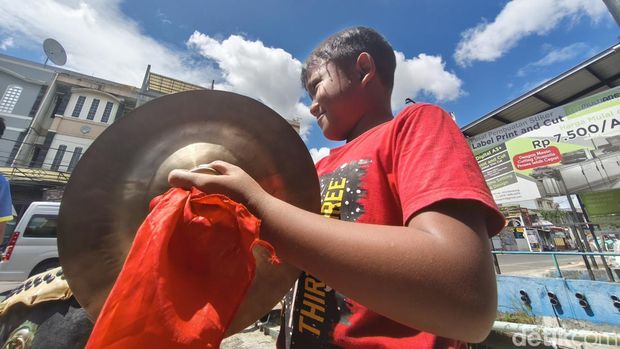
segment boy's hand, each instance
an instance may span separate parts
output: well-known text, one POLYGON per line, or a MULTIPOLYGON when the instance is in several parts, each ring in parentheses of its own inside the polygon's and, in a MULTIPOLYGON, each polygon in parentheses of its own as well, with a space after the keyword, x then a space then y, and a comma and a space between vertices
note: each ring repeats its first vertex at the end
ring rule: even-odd
POLYGON ((237 202, 246 205, 251 211, 255 211, 255 205, 268 194, 252 177, 239 167, 223 161, 214 161, 207 166, 220 174, 210 174, 177 169, 170 172, 168 179, 169 184, 174 187, 179 187, 188 190, 194 187, 208 194, 222 194, 237 202))

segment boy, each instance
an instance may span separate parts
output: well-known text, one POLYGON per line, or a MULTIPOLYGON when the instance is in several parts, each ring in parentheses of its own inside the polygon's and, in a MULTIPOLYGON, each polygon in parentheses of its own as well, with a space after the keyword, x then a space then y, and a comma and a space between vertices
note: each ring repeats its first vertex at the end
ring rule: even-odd
POLYGON ((321 184, 322 216, 304 211, 270 196, 239 167, 217 161, 211 164, 222 176, 213 176, 178 170, 171 172, 169 180, 172 185, 187 188, 195 186, 206 192, 219 192, 242 202, 262 220, 262 238, 270 242, 282 258, 304 271, 287 301, 278 348, 450 348, 463 346, 463 341, 482 341, 488 334, 496 312, 496 287, 488 237, 498 232, 504 224, 470 150, 459 129, 443 109, 427 104, 416 104, 408 107, 393 118, 390 102, 395 66, 394 51, 382 36, 372 29, 357 27, 334 34, 313 51, 302 69, 302 81, 312 100, 311 110, 327 139, 348 141, 316 165, 321 184))

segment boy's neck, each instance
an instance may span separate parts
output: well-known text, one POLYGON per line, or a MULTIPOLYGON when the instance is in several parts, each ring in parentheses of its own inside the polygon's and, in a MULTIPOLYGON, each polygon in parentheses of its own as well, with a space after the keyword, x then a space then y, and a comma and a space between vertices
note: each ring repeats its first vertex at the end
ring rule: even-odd
POLYGON ((355 126, 351 131, 347 137, 347 143, 353 140, 365 132, 381 124, 393 119, 393 115, 392 113, 391 106, 388 102, 388 104, 368 111, 361 117, 355 126))

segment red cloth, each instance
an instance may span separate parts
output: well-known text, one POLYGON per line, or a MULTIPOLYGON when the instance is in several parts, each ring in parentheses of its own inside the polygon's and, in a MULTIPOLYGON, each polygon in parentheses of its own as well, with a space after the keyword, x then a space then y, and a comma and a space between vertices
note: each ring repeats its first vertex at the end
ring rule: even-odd
MULTIPOLYGON (((456 124, 445 111, 431 104, 415 104, 404 109, 392 120, 367 131, 352 141, 332 151, 316 165, 320 180, 322 201, 322 214, 332 218, 363 223, 398 226, 404 226, 415 213, 432 204, 445 199, 466 199, 477 200, 492 209, 493 214, 488 217, 489 236, 497 234, 504 225, 504 219, 498 210, 467 142, 456 124)), ((278 344, 279 348, 422 348, 462 348, 464 343, 412 329, 384 317, 339 293, 312 276, 304 273, 298 281, 294 297, 287 297, 285 325, 292 324, 292 328, 282 328, 278 344)), ((458 243, 459 236, 453 238, 458 243)))
POLYGON ((105 348, 121 349, 146 348, 152 349, 197 348, 218 348, 225 332, 230 324, 254 277, 255 265, 252 248, 255 244, 260 244, 271 250, 273 259, 273 247, 259 239, 260 221, 248 212, 246 208, 221 195, 207 195, 194 188, 191 192, 176 188, 154 199, 151 203, 152 210, 139 229, 122 270, 99 316, 86 348, 90 349, 105 348))

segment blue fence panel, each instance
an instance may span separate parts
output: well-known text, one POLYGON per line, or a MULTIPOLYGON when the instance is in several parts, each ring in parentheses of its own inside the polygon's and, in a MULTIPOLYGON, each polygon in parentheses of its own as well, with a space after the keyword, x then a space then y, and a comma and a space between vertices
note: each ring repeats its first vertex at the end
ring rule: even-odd
POLYGON ((577 320, 590 322, 598 324, 607 324, 620 327, 620 284, 608 282, 583 280, 570 280, 559 278, 549 278, 497 275, 498 289, 498 311, 505 313, 517 313, 522 312, 534 316, 557 317, 562 320, 577 320), (616 298, 616 305, 613 304, 616 298))

